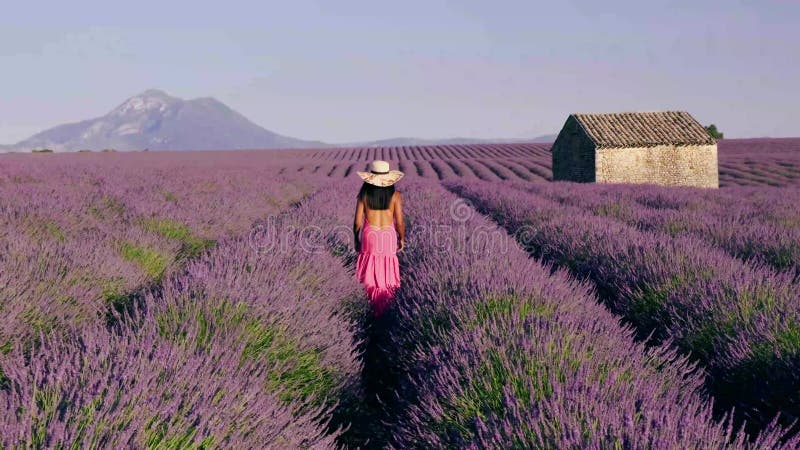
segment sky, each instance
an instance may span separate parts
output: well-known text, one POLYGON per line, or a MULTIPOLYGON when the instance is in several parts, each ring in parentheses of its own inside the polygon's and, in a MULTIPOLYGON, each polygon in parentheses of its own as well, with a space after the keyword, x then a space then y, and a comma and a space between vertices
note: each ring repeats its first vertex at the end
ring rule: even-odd
POLYGON ((703 124, 715 123, 726 137, 800 136, 800 0, 702 1, 625 0, 535 1, 471 0, 337 1, 135 1, 0 1, 0 144, 14 143, 55 125, 101 116, 132 96, 154 87, 181 98, 214 97, 271 131, 294 137, 338 143, 397 137, 439 138, 452 137, 515 138, 557 133, 570 113, 672 110, 687 110, 703 124))

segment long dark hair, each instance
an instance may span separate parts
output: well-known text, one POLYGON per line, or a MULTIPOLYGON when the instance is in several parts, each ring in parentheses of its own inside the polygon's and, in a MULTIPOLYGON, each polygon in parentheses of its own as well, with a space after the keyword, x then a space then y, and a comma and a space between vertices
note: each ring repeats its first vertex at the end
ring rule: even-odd
POLYGON ((380 210, 388 209, 392 197, 395 191, 395 189, 393 185, 385 187, 377 186, 364 182, 358 194, 357 198, 364 199, 369 209, 380 210))

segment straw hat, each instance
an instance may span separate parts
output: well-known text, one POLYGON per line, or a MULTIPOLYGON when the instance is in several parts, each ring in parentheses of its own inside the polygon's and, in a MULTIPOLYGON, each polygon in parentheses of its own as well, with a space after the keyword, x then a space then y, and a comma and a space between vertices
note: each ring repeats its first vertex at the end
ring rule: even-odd
POLYGON ((403 172, 396 170, 391 170, 388 162, 380 160, 375 160, 370 165, 370 172, 364 172, 358 171, 357 173, 366 183, 383 187, 391 186, 398 181, 404 176, 403 172))

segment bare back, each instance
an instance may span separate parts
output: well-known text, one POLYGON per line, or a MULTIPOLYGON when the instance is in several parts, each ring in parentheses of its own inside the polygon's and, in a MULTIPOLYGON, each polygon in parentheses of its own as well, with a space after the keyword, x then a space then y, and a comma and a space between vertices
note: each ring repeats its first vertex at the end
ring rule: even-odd
POLYGON ((370 209, 367 205, 364 199, 358 199, 354 221, 354 232, 359 232, 365 219, 370 226, 382 228, 391 226, 393 223, 402 239, 404 236, 404 220, 402 208, 402 200, 399 192, 395 192, 390 200, 388 208, 383 210, 370 209))
POLYGON ((394 216, 396 204, 396 200, 399 194, 395 192, 390 201, 389 208, 384 210, 380 210, 370 209, 364 201, 365 214, 367 222, 372 226, 381 228, 390 226, 392 224, 394 216))
POLYGON ((369 208, 363 198, 359 198, 357 202, 353 225, 353 229, 357 250, 359 247, 359 235, 365 222, 371 227, 384 228, 394 225, 399 238, 400 250, 404 246, 405 226, 403 213, 402 200, 401 196, 399 192, 395 192, 390 200, 388 209, 382 210, 374 210, 369 208))

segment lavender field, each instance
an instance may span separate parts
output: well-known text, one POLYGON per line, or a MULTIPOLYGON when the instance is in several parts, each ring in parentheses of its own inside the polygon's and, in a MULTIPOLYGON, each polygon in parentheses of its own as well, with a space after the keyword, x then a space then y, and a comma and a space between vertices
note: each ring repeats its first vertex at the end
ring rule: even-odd
POLYGON ((0 154, 0 448, 398 448, 615 448, 800 449, 800 169, 800 139, 721 140, 719 190, 551 182, 549 144, 504 144, 262 151, 0 154), (360 180, 355 174, 374 159, 385 159, 407 174, 399 184, 407 217, 407 247, 400 255, 402 287, 387 314, 373 319, 354 273, 352 216, 360 180))

